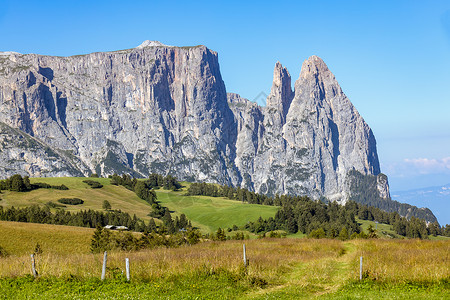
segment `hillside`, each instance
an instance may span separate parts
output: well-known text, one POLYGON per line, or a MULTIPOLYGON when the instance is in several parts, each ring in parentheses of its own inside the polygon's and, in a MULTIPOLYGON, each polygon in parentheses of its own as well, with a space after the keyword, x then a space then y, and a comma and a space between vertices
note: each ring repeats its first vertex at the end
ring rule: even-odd
MULTIPOLYGON (((244 226, 247 222, 256 220, 260 217, 265 218, 274 217, 279 208, 275 206, 266 206, 255 204, 249 204, 238 201, 226 199, 221 197, 195 196, 184 196, 185 188, 183 191, 177 192, 164 191, 164 190, 157 191, 158 199, 161 204, 177 214, 183 213, 192 221, 194 226, 201 228, 205 232, 211 232, 215 231, 219 228, 230 228, 234 225, 239 227, 244 226)), ((182 184, 189 185, 187 182, 182 184)))
POLYGON ((50 253, 60 255, 66 255, 70 253, 86 254, 90 252, 90 241, 95 229, 69 226, 29 223, 16 222, 0 221, 0 245, 7 253, 15 255, 26 255, 33 252, 38 243, 45 254, 50 253))
MULTIPOLYGON (((103 184, 101 189, 92 189, 82 181, 89 178, 80 177, 61 177, 59 178, 30 178, 31 183, 42 182, 52 185, 66 185, 69 190, 39 189, 26 192, 19 192, 3 191, 0 195, 0 206, 6 207, 25 207, 35 204, 44 205, 50 201, 56 203, 59 198, 79 198, 85 201, 82 205, 67 205, 63 210, 72 212, 90 209, 104 211, 102 207, 104 199, 108 201, 114 209, 118 209, 143 219, 146 223, 152 218, 148 215, 152 209, 147 202, 137 197, 135 193, 122 186, 111 185, 109 178, 90 178, 103 184)), ((160 189, 156 190, 156 194, 162 205, 168 207, 174 216, 184 213, 193 224, 205 233, 217 230, 218 227, 228 228, 234 225, 241 226, 250 221, 255 221, 261 216, 265 218, 273 217, 278 209, 277 207, 248 204, 223 198, 199 196, 185 196, 187 183, 183 183, 186 187, 177 192, 160 189)))
POLYGON ((65 184, 70 190, 39 189, 28 192, 19 192, 3 191, 1 196, 2 200, 0 204, 5 207, 15 206, 16 207, 25 207, 35 204, 44 205, 50 201, 58 204, 57 200, 61 198, 79 198, 83 200, 84 204, 75 206, 67 205, 64 209, 70 212, 90 209, 103 211, 102 206, 104 200, 109 201, 113 209, 119 209, 133 215, 134 213, 138 217, 146 221, 151 218, 147 216, 151 209, 150 205, 143 200, 137 197, 135 193, 123 187, 111 185, 109 178, 95 178, 95 180, 103 184, 103 188, 95 189, 90 188, 83 180, 89 179, 82 177, 64 177, 59 178, 30 178, 31 183, 42 182, 54 185, 58 185, 65 184))
POLYGON ((233 238, 239 239, 242 232, 251 237, 269 235, 287 234, 293 237, 324 237, 344 239, 355 238, 366 238, 372 236, 366 225, 378 226, 370 221, 377 221, 383 230, 377 232, 378 237, 391 238, 402 237, 423 238, 439 235, 450 236, 449 226, 441 228, 437 222, 426 224, 425 219, 401 217, 397 212, 387 212, 375 206, 362 205, 352 201, 343 206, 333 202, 326 203, 303 197, 285 195, 273 197, 252 192, 246 189, 234 188, 215 184, 178 182, 172 177, 153 174, 147 179, 136 179, 127 175, 119 176, 115 175, 110 178, 83 177, 53 178, 22 178, 19 174, 0 182, 0 211, 0 220, 91 227, 111 225, 120 225, 139 232, 158 232, 167 230, 171 233, 193 227, 199 229, 204 234, 211 234, 220 228, 232 232, 233 238))

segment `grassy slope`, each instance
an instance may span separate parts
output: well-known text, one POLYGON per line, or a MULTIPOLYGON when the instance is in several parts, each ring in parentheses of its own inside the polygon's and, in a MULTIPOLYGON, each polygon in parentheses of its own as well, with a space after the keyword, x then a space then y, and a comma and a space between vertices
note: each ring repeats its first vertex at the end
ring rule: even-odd
POLYGON ((45 253, 50 252, 54 254, 81 253, 89 253, 90 249, 90 241, 93 235, 94 229, 78 227, 28 223, 0 221, 0 246, 4 248, 9 254, 20 255, 29 254, 33 252, 38 242, 45 253))
POLYGON ((193 221, 193 225, 198 227, 206 232, 217 230, 219 227, 224 228, 232 227, 234 225, 240 226, 244 225, 249 221, 255 221, 260 217, 265 218, 274 217, 278 207, 249 204, 218 197, 194 196, 184 196, 185 191, 175 192, 160 190, 157 191, 158 199, 162 205, 179 214, 184 213, 189 219, 193 221))
MULTIPOLYGON (((85 201, 82 205, 73 206, 67 205, 66 210, 71 211, 86 209, 102 210, 103 201, 108 200, 114 209, 118 209, 133 214, 146 221, 151 218, 147 216, 151 209, 150 205, 143 200, 138 198, 135 193, 121 186, 110 185, 110 179, 104 178, 89 178, 103 183, 104 187, 99 189, 93 189, 83 182, 86 178, 70 178, 30 178, 32 183, 43 182, 53 185, 66 185, 70 190, 40 189, 22 193, 3 191, 1 195, 2 200, 0 204, 5 207, 23 207, 35 204, 42 205, 50 201, 56 202, 61 198, 79 198, 85 201)), ((193 196, 184 196, 189 183, 183 183, 186 188, 176 192, 160 189, 156 191, 158 198, 162 205, 168 207, 176 215, 183 213, 192 221, 193 225, 205 232, 216 231, 219 227, 228 228, 234 225, 241 226, 248 222, 257 220, 260 216, 264 218, 273 217, 278 209, 277 207, 248 204, 217 197, 193 196)))
POLYGON ((73 206, 67 205, 66 211, 77 211, 83 209, 87 209, 102 210, 102 205, 104 200, 109 201, 113 209, 118 209, 130 213, 131 215, 136 214, 138 217, 148 221, 151 218, 146 215, 151 211, 150 205, 143 200, 137 197, 135 193, 119 186, 110 185, 110 179, 104 178, 90 178, 102 183, 105 187, 98 189, 93 189, 81 181, 89 178, 83 178, 67 177, 69 178, 30 178, 31 183, 42 182, 54 185, 58 185, 65 184, 70 190, 39 189, 24 193, 11 192, 7 191, 3 191, 1 205, 5 207, 11 206, 20 207, 28 206, 32 204, 44 204, 50 201, 56 202, 61 198, 79 198, 85 201, 83 205, 73 206))
POLYGON ((394 232, 391 225, 379 223, 378 224, 373 221, 363 220, 357 219, 357 222, 361 225, 361 229, 363 229, 367 234, 368 230, 367 230, 370 225, 372 225, 373 229, 376 229, 376 232, 379 237, 384 238, 390 238, 394 237, 398 238, 402 238, 403 237, 399 235, 394 232))

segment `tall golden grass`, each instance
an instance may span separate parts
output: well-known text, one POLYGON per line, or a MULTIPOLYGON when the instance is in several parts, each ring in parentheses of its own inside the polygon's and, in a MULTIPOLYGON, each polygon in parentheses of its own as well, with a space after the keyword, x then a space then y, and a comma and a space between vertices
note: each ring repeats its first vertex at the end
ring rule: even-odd
MULTIPOLYGON (((223 269, 233 272, 237 272, 242 269, 243 261, 243 241, 227 241, 225 242, 206 242, 192 246, 188 246, 177 248, 160 248, 131 253, 117 252, 108 254, 108 268, 118 270, 124 270, 126 257, 130 258, 133 278, 145 280, 157 277, 185 274, 223 269)), ((279 281, 282 276, 299 263, 320 259, 336 257, 343 248, 342 243, 338 241, 281 239, 266 239, 262 240, 251 240, 245 241, 248 257, 250 261, 248 271, 250 275, 261 277, 272 282, 279 281)), ((100 277, 103 254, 80 254, 75 252, 66 254, 43 253, 37 257, 37 264, 38 272, 43 276, 52 276, 65 277, 69 276, 84 277, 100 277)), ((14 277, 30 274, 31 264, 29 255, 12 255, 5 258, 0 259, 0 277, 14 277)), ((110 271, 109 276, 114 274, 110 271)))
MULTIPOLYGON (((359 257, 363 255, 363 269, 366 278, 381 282, 436 282, 450 279, 450 241, 408 240, 354 240, 345 242, 325 239, 259 239, 242 241, 205 242, 192 246, 185 246, 178 248, 159 248, 135 252, 113 252, 108 254, 108 278, 124 271, 126 257, 130 258, 132 278, 136 280, 148 280, 179 275, 194 275, 199 272, 214 272, 221 269, 236 273, 243 271, 243 244, 245 243, 249 260, 248 275, 263 279, 273 286, 313 286, 320 290, 333 290, 349 281, 359 279, 359 257)), ((89 254, 89 248, 93 230, 75 227, 7 222, 0 222, 0 245, 11 254, 0 259, 0 277, 15 277, 31 274, 31 262, 30 255, 38 241, 44 252, 37 256, 37 268, 40 276, 75 277, 83 278, 100 277, 101 273, 103 254, 89 254)))
MULTIPOLYGON (((351 242, 356 248, 357 256, 363 256, 363 266, 366 276, 371 279, 381 281, 407 282, 410 281, 427 281, 432 282, 444 279, 450 279, 450 242, 443 240, 420 240, 372 240, 364 241, 358 240, 351 242)), ((353 277, 359 276, 359 260, 353 259, 353 277)))

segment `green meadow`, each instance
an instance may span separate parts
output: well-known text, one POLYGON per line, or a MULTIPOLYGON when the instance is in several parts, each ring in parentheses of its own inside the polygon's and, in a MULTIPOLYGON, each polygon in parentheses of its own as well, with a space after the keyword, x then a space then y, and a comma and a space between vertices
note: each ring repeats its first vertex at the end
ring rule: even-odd
POLYGON ((249 221, 255 221, 260 217, 265 218, 274 217, 279 207, 243 203, 219 197, 195 196, 184 196, 182 192, 172 192, 161 190, 157 191, 158 200, 162 205, 179 214, 183 213, 192 221, 194 226, 199 227, 202 231, 207 232, 215 231, 219 228, 228 228, 234 225, 241 226, 245 225, 249 221))
MULTIPOLYGON (((0 205, 7 207, 13 206, 18 207, 23 207, 35 204, 44 205, 49 201, 56 202, 61 198, 79 198, 84 200, 84 204, 75 206, 67 205, 64 209, 70 212, 90 209, 102 211, 103 200, 107 200, 111 205, 113 209, 119 209, 128 213, 132 216, 133 214, 147 222, 150 220, 149 214, 152 207, 145 201, 137 197, 135 193, 122 186, 111 185, 109 178, 89 178, 103 184, 103 188, 93 189, 82 181, 88 178, 30 178, 31 183, 41 182, 53 185, 66 185, 70 190, 39 189, 28 192, 20 192, 2 191, 0 205)), ((183 182, 184 188, 179 191, 172 191, 161 189, 156 190, 158 201, 164 206, 168 207, 174 217, 183 213, 187 216, 194 226, 199 228, 202 232, 207 233, 222 228, 228 228, 234 225, 240 226, 244 225, 249 221, 256 221, 260 216, 264 218, 274 217, 278 208, 273 206, 266 206, 244 203, 219 197, 193 196, 185 196, 188 183, 183 182)))

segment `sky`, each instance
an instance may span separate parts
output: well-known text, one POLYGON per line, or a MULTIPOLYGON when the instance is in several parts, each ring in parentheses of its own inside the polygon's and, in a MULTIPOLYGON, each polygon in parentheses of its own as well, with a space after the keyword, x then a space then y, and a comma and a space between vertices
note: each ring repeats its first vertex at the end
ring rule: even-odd
POLYGON ((321 57, 335 75, 343 90, 372 129, 377 140, 377 146, 382 172, 388 175, 391 191, 397 191, 448 184, 450 180, 450 1, 381 0, 375 1, 193 1, 69 1, 20 1, 0 0, 0 51, 66 56, 102 51, 109 51, 136 47, 145 40, 157 40, 169 45, 181 46, 204 45, 218 53, 222 76, 228 92, 234 92, 253 101, 262 92, 269 95, 275 63, 279 61, 288 69, 294 82, 298 78, 303 61, 313 54, 321 57))

